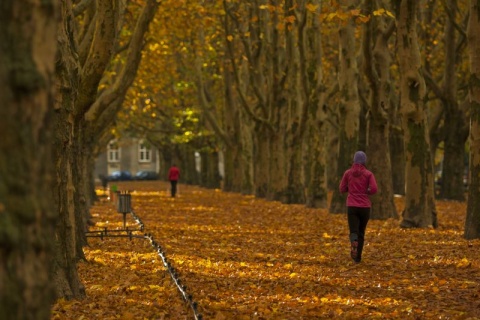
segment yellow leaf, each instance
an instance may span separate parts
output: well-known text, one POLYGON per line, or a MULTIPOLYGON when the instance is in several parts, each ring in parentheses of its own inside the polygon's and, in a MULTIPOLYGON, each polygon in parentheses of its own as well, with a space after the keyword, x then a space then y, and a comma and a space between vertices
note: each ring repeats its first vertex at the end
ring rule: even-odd
POLYGON ((460 261, 460 262, 456 264, 456 267, 459 268, 469 267, 471 264, 471 263, 468 259, 464 258, 460 261))
POLYGON ((393 12, 391 12, 387 10, 386 9, 386 14, 392 18, 395 18, 394 14, 391 13, 393 12))
POLYGON ((318 5, 315 5, 311 3, 310 3, 306 5, 306 9, 311 12, 316 12, 316 11, 318 7, 318 5))
POLYGON ((374 16, 377 16, 386 15, 392 18, 395 18, 394 14, 391 14, 393 13, 383 8, 380 9, 376 10, 373 13, 374 16))
POLYGON ((358 22, 363 23, 367 23, 370 19, 370 17, 369 16, 365 16, 361 15, 357 17, 358 22))
POLYGON ((328 14, 326 18, 328 22, 329 21, 330 21, 337 16, 337 13, 332 13, 328 14))

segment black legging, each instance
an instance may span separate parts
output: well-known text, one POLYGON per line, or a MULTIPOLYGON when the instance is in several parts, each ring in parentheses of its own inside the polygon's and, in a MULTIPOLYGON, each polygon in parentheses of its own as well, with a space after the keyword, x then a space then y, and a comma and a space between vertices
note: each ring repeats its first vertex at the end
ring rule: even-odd
POLYGON ((347 214, 350 233, 350 242, 357 240, 358 242, 357 257, 356 261, 360 261, 361 259, 364 243, 365 233, 366 227, 370 217, 370 208, 360 207, 347 207, 347 214))
POLYGON ((173 180, 170 181, 171 185, 171 196, 174 197, 175 197, 177 190, 177 181, 173 180))

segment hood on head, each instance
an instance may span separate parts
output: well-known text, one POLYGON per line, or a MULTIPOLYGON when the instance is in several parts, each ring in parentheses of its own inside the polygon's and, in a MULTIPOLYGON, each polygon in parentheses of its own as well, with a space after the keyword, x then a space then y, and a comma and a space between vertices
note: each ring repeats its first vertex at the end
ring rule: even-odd
POLYGON ((353 158, 355 164, 361 164, 365 165, 367 160, 367 158, 366 154, 362 151, 357 151, 354 156, 354 160, 353 158))

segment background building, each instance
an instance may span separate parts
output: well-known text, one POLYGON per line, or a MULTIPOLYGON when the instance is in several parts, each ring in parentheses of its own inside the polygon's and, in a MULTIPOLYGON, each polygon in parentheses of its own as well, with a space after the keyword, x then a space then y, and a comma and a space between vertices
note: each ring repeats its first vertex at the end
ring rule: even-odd
POLYGON ((123 138, 120 140, 112 140, 106 148, 105 152, 103 152, 97 157, 95 167, 95 175, 98 179, 99 175, 109 176, 113 171, 129 171, 133 176, 139 171, 154 171, 160 174, 160 163, 158 150, 154 149, 144 140, 133 138, 123 138))

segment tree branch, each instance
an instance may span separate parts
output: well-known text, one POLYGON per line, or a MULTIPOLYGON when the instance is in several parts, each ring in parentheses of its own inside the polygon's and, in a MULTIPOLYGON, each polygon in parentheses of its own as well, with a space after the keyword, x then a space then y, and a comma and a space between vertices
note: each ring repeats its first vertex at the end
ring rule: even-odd
MULTIPOLYGON (((121 109, 122 103, 118 104, 119 99, 123 102, 126 92, 133 82, 142 56, 142 44, 144 40, 144 37, 161 1, 153 0, 148 0, 139 17, 133 34, 127 54, 126 62, 114 84, 103 92, 91 106, 85 114, 85 118, 87 121, 94 122, 102 116, 102 113, 110 109, 116 114, 121 109)), ((111 117, 112 112, 108 112, 107 118, 111 117)))
POLYGON ((76 17, 83 13, 92 2, 94 0, 83 0, 81 1, 73 7, 73 13, 75 17, 76 17))

